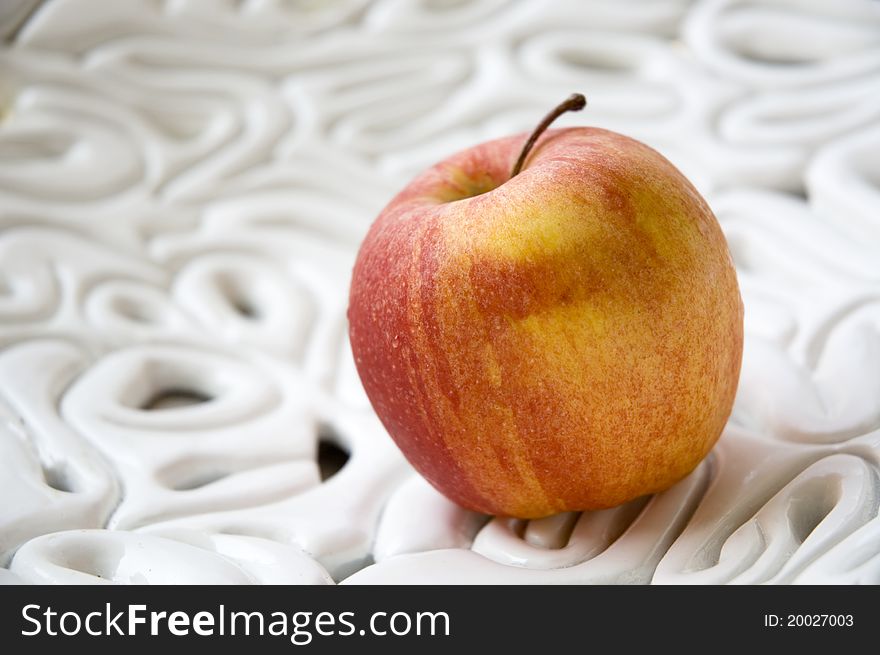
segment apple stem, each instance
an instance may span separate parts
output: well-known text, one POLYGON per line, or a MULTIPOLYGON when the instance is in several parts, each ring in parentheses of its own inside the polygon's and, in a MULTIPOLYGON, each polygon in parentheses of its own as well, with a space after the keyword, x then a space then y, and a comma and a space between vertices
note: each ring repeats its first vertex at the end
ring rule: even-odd
POLYGON ((580 111, 586 106, 587 102, 585 96, 579 93, 574 93, 545 116, 533 131, 524 145, 510 175, 511 178, 515 176, 520 172, 529 153, 540 136, 560 115, 570 111, 580 111))

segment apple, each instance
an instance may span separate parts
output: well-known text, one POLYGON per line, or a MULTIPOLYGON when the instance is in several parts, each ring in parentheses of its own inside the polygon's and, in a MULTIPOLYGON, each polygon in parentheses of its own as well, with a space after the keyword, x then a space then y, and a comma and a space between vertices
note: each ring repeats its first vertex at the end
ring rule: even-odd
POLYGON ((442 493, 463 506, 483 513, 534 519, 563 511, 605 509, 669 487, 693 470, 717 441, 731 412, 742 360, 743 308, 734 266, 723 233, 707 202, 669 161, 644 143, 611 131, 585 127, 544 131, 561 112, 582 107, 583 96, 575 95, 547 116, 529 138, 519 135, 487 142, 454 155, 415 178, 379 215, 362 243, 353 269, 348 312, 350 341, 359 376, 378 417, 414 468, 442 493))

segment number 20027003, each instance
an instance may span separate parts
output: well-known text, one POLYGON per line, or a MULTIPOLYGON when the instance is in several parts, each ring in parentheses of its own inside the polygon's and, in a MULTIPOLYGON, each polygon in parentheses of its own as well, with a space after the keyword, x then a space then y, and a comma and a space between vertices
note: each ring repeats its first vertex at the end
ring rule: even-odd
POLYGON ((853 615, 847 614, 790 614, 786 615, 764 614, 764 625, 767 627, 852 627, 854 623, 853 615))

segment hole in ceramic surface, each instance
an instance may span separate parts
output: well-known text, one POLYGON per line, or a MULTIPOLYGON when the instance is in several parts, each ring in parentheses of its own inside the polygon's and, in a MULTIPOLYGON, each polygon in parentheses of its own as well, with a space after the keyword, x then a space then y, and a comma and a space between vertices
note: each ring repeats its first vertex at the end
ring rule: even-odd
POLYGON ((776 66, 800 67, 812 64, 816 62, 816 57, 810 55, 806 53, 784 52, 770 52, 761 48, 755 47, 746 43, 735 44, 736 51, 744 58, 755 63, 764 64, 768 64, 776 66))
POLYGON ((64 464, 49 466, 43 466, 43 472, 45 483, 50 487, 58 491, 69 493, 76 491, 71 480, 69 472, 64 464))
POLYGON ((121 316, 133 322, 146 324, 155 322, 156 318, 154 310, 145 303, 138 302, 130 298, 124 297, 117 297, 113 302, 113 309, 121 316))
POLYGON ((787 194, 805 203, 809 201, 808 195, 805 188, 801 187, 801 188, 789 190, 787 194))
POLYGON ((14 164, 22 160, 59 160, 66 156, 76 144, 76 137, 56 131, 57 132, 29 130, 27 133, 19 135, 6 135, 4 139, 0 140, 0 161, 14 164))
POLYGON ((509 518, 505 520, 510 531, 519 538, 523 540, 529 522, 528 520, 509 518))
POLYGON ((326 481, 337 474, 346 465, 350 458, 350 453, 340 445, 341 437, 329 426, 325 424, 319 427, 318 438, 317 460, 322 482, 326 481))
MULTIPOLYGON (((331 123, 327 128, 330 133, 335 133, 341 138, 361 138, 365 136, 370 140, 388 138, 398 133, 408 124, 417 117, 423 116, 433 110, 446 99, 450 87, 460 81, 459 76, 454 79, 444 80, 444 86, 436 86, 436 88, 418 88, 418 92, 407 96, 407 103, 401 103, 391 108, 390 106, 383 111, 364 113, 357 120, 340 119, 335 123, 331 123), (355 130, 357 136, 353 136, 349 130, 355 130)), ((421 79, 417 78, 409 81, 409 86, 419 84, 421 79)), ((367 149, 373 149, 367 144, 367 149)))
POLYGON ((789 32, 797 33, 799 24, 797 21, 792 22, 791 17, 775 12, 766 13, 760 11, 760 7, 744 5, 736 9, 727 11, 721 24, 720 39, 725 46, 746 60, 757 63, 783 67, 799 67, 816 63, 822 56, 816 44, 804 39, 793 38, 791 33, 788 38, 781 38, 777 30, 788 28, 789 32), (760 14, 764 20, 755 20, 760 14), (755 8, 761 13, 756 14, 755 8))
POLYGON ((260 318, 261 312, 253 297, 252 289, 248 289, 245 281, 234 275, 225 273, 218 276, 217 282, 222 294, 234 311, 243 318, 249 320, 255 320, 260 318))
POLYGON ((787 511, 787 516, 793 536, 801 543, 806 540, 815 529, 833 509, 840 499, 841 487, 839 477, 826 476, 808 480, 797 488, 790 498, 787 511))
POLYGON ((575 68, 584 69, 591 71, 614 73, 630 71, 634 68, 633 62, 612 54, 598 51, 589 51, 578 49, 566 49, 558 51, 558 57, 563 63, 575 68))
POLYGON ((151 411, 175 409, 194 406, 209 402, 213 400, 212 396, 194 389, 180 388, 170 388, 161 390, 149 398, 145 403, 141 405, 140 409, 147 411, 151 411))
POLYGON ((717 34, 726 46, 742 56, 759 63, 783 66, 815 65, 850 55, 858 56, 875 48, 878 42, 878 31, 869 21, 854 21, 822 6, 825 3, 749 2, 738 1, 724 8, 716 24, 717 34), (799 4, 799 7, 785 7, 789 4, 799 4))
POLYGON ((752 117, 750 122, 773 126, 789 127, 799 123, 815 123, 823 119, 829 119, 840 115, 844 108, 837 104, 827 103, 828 105, 820 108, 810 104, 802 105, 793 105, 760 113, 752 117))
POLYGON ((196 139, 206 131, 211 117, 207 112, 182 109, 180 103, 170 103, 169 106, 163 107, 140 108, 141 113, 145 115, 151 123, 167 136, 176 141, 187 141, 196 139))
POLYGON ((159 411, 194 411, 211 402, 220 402, 241 383, 237 379, 243 374, 233 366, 227 367, 218 362, 177 360, 172 353, 150 356, 143 361, 130 374, 117 395, 117 402, 123 407, 143 412, 159 411))

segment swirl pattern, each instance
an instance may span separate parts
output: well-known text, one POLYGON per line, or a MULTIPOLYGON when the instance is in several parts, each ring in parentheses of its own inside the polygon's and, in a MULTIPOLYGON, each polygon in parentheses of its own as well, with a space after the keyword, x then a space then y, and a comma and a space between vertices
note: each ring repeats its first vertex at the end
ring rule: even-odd
POLYGON ((623 583, 698 584, 880 583, 880 94, 880 6, 869 0, 654 0, 650 1, 346 0, 330 3, 166 1, 19 0, 0 13, 0 382, 0 583, 623 583), (638 137, 666 154, 705 193, 729 240, 747 309, 743 373, 733 415, 716 449, 689 477, 665 492, 605 511, 514 522, 467 512, 439 495, 407 466, 371 410, 357 377, 346 337, 347 284, 358 243, 381 206, 418 171, 460 148, 530 127, 549 105, 577 89, 589 95, 588 114, 560 119, 561 125, 587 122, 638 137))

